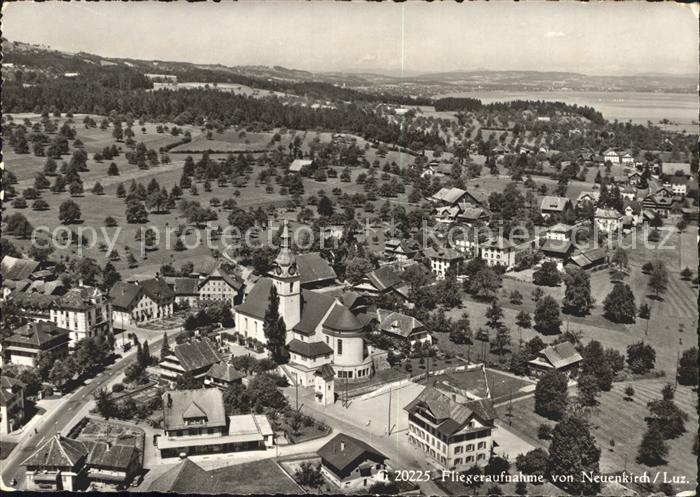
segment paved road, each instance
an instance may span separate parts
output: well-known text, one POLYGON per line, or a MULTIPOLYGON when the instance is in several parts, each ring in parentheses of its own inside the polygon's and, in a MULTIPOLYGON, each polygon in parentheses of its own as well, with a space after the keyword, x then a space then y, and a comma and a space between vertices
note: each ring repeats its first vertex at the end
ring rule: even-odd
MULTIPOLYGON (((135 347, 132 350, 97 377, 93 379, 91 383, 82 387, 64 397, 65 402, 53 411, 44 415, 46 419, 42 420, 36 428, 36 433, 31 432, 14 448, 9 457, 0 462, 2 469, 1 475, 3 485, 6 486, 14 477, 22 486, 24 478, 24 469, 20 464, 27 457, 44 441, 65 429, 80 409, 93 399, 93 394, 125 370, 135 359, 135 347)), ((150 345, 152 350, 157 350, 162 341, 162 330, 155 332, 159 338, 150 345)), ((166 330, 170 334, 179 331, 180 327, 166 330)))

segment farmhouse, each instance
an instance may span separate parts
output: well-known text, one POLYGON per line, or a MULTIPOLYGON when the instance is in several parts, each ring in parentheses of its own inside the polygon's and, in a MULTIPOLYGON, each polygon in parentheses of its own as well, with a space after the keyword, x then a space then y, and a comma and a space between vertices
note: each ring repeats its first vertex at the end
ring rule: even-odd
POLYGON ((549 228, 544 235, 545 240, 566 241, 571 240, 572 236, 572 232, 575 227, 561 223, 557 223, 549 228))
POLYGON ((547 347, 540 352, 537 357, 529 362, 531 372, 536 376, 540 376, 550 370, 555 369, 569 376, 574 377, 578 374, 578 369, 582 360, 581 356, 570 342, 566 341, 559 344, 547 347))
POLYGON ((213 365, 222 361, 214 343, 208 338, 194 339, 177 345, 172 349, 172 353, 164 358, 158 365, 158 371, 161 377, 167 380, 174 381, 178 376, 188 373, 197 378, 204 377, 213 365))
POLYGON ((483 466, 488 462, 494 447, 492 433, 495 428, 496 413, 490 400, 484 399, 458 402, 434 387, 428 386, 414 400, 404 407, 409 417, 408 439, 410 443, 423 451, 433 464, 444 470, 463 470, 475 464, 483 466))
POLYGON ((175 293, 167 284, 164 279, 158 277, 136 282, 117 282, 111 290, 110 295, 112 302, 112 314, 115 325, 123 330, 127 324, 131 325, 152 320, 171 316, 173 312, 173 305, 175 301, 175 293))
POLYGON ((340 433, 318 450, 318 454, 321 458, 321 471, 324 477, 337 487, 345 490, 365 488, 384 478, 387 457, 366 443, 342 433, 340 433))
POLYGON ((68 347, 70 339, 70 330, 58 327, 53 322, 33 322, 19 328, 10 336, 4 340, 2 345, 3 351, 9 358, 9 363, 34 367, 40 353, 50 354, 55 358, 59 358, 68 354, 68 347))
POLYGON ((397 271, 391 265, 385 265, 367 274, 358 284, 353 286, 353 289, 361 293, 373 296, 377 296, 389 293, 396 293, 404 298, 408 298, 408 290, 406 282, 403 281, 397 271))
POLYGON ((592 269, 606 263, 606 254, 603 248, 597 247, 599 248, 580 248, 574 252, 568 263, 575 267, 582 269, 592 269))
POLYGON ((23 281, 27 281, 27 285, 30 284, 29 280, 31 275, 36 272, 39 266, 39 262, 29 259, 21 259, 5 255, 0 263, 0 273, 3 283, 3 293, 2 297, 5 298, 16 285, 17 282, 23 281), (11 282, 15 283, 12 286, 7 284, 11 282))
POLYGON ((687 192, 689 180, 685 175, 675 175, 670 177, 669 185, 674 195, 686 196, 687 192))
POLYGON ((172 287, 174 295, 174 302, 181 305, 185 304, 192 308, 198 304, 199 300, 199 281, 197 278, 187 277, 177 277, 168 282, 172 287))
POLYGON ((547 239, 540 248, 544 260, 553 261, 559 266, 559 269, 563 268, 564 264, 569 258, 574 249, 574 246, 572 242, 568 240, 559 240, 547 239))
POLYGON ((311 160, 300 159, 297 159, 293 160, 289 167, 289 172, 298 173, 300 173, 304 167, 306 167, 312 165, 313 161, 311 160))
POLYGON ((620 158, 620 154, 619 156, 618 152, 611 148, 603 152, 604 161, 608 163, 608 161, 613 164, 619 164, 621 159, 620 158))
POLYGON ((242 383, 242 380, 245 376, 245 374, 237 370, 229 363, 218 362, 212 365, 206 373, 204 379, 204 384, 207 386, 211 386, 225 389, 235 383, 242 383))
POLYGON ((226 416, 222 391, 216 388, 187 390, 170 391, 163 393, 163 434, 158 441, 158 448, 163 458, 200 454, 229 452, 243 450, 262 450, 273 445, 273 431, 265 415, 252 415, 226 416))
POLYGON ((576 202, 576 206, 580 208, 586 203, 590 203, 595 205, 598 201, 600 197, 600 191, 582 191, 578 196, 576 202))
POLYGON ((418 244, 411 240, 387 239, 385 242, 384 254, 387 259, 396 261, 402 264, 406 264, 415 257, 419 250, 418 244))
POLYGON ((4 375, 0 375, 0 434, 8 434, 18 429, 23 423, 25 419, 25 384, 17 379, 4 375))
POLYGON ((233 306, 239 303, 242 299, 243 290, 244 284, 242 279, 237 276, 226 271, 219 264, 209 274, 199 281, 199 287, 198 292, 200 301, 215 301, 228 303, 233 306))
POLYGON ((462 203, 466 203, 475 206, 479 206, 480 202, 472 195, 466 191, 458 188, 442 188, 434 195, 430 199, 434 204, 441 206, 453 206, 462 203))

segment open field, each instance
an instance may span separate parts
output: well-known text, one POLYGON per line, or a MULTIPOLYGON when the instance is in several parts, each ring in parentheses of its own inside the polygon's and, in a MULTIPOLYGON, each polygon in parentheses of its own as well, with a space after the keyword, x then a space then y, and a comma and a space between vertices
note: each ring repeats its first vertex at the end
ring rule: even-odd
MULTIPOLYGON (((690 416, 686 426, 687 433, 676 439, 667 441, 669 448, 667 464, 653 468, 635 462, 638 447, 646 427, 644 419, 648 412, 646 405, 648 401, 661 398, 660 391, 667 380, 661 379, 614 383, 611 392, 602 392, 599 397, 599 405, 593 409, 590 419, 593 434, 601 451, 600 470, 605 473, 625 470, 625 464, 629 472, 640 474, 644 472, 668 471, 670 476, 686 475, 691 482, 687 485, 678 485, 678 490, 683 489, 695 488, 697 469, 697 461, 691 450, 693 439, 693 433, 697 433, 698 425, 695 409, 697 402, 697 393, 690 388, 681 386, 676 390, 675 403, 690 416), (635 393, 632 401, 625 401, 623 391, 628 386, 633 386, 635 393), (610 444, 614 439, 614 447, 610 444)), ((537 428, 544 423, 554 426, 552 422, 534 412, 534 397, 529 397, 514 404, 511 430, 519 436, 536 446, 547 448, 547 442, 536 438, 537 428)), ((505 414, 506 406, 496 408, 502 418, 505 414)), ((576 393, 572 387, 569 391, 570 396, 576 393)))

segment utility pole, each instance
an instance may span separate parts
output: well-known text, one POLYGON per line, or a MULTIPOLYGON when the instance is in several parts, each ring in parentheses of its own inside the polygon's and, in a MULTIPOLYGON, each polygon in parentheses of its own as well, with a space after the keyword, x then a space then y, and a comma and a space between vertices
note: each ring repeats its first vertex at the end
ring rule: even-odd
POLYGON ((297 413, 298 413, 299 409, 298 394, 298 381, 299 383, 298 375, 295 379, 295 405, 297 413))
POLYGON ((387 436, 390 436, 391 432, 391 413, 392 393, 392 389, 390 384, 389 396, 389 400, 387 416, 387 436))

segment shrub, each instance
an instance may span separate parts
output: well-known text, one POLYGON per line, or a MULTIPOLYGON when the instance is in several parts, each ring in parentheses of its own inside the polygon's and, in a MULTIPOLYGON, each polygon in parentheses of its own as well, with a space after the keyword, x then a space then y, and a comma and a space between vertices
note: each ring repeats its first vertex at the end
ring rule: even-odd
POLYGON ((551 439, 552 431, 552 427, 546 424, 542 424, 538 426, 537 434, 538 438, 542 440, 549 440, 551 439))
POLYGON ((112 385, 112 391, 113 393, 117 393, 122 392, 125 388, 123 384, 121 383, 114 383, 116 384, 112 385))

